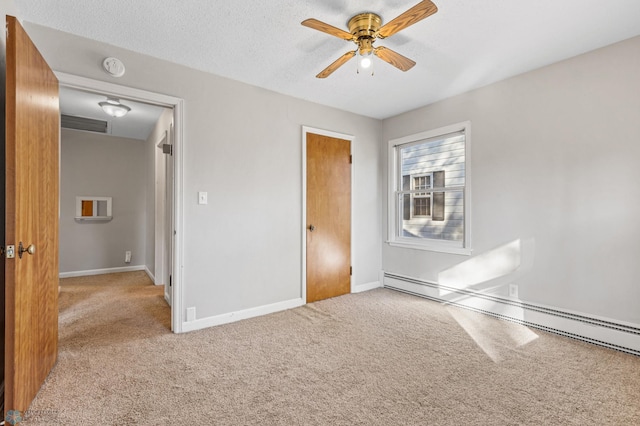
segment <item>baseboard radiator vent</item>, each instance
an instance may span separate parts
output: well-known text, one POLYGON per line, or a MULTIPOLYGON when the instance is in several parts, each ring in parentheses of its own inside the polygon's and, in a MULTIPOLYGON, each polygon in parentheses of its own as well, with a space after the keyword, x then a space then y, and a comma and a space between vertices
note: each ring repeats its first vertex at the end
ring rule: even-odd
POLYGON ((633 325, 597 318, 591 316, 565 311, 561 309, 542 306, 496 295, 488 294, 468 289, 459 289, 400 275, 385 272, 383 276, 384 287, 432 300, 441 303, 471 310, 505 320, 605 347, 640 356, 640 327, 633 325))

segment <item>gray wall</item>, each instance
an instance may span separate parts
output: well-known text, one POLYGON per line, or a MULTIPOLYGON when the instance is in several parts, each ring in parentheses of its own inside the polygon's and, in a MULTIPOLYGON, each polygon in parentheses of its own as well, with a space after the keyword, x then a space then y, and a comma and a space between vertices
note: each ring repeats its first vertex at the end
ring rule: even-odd
POLYGON ((60 273, 99 269, 145 265, 146 202, 147 196, 145 181, 146 166, 145 153, 145 142, 140 140, 114 137, 86 132, 62 129, 61 136, 60 231, 60 273), (113 197, 112 211, 113 219, 107 222, 79 222, 75 220, 75 196, 108 196, 113 197), (127 264, 123 261, 127 250, 132 251, 132 262, 127 264))
POLYGON ((27 25, 28 32, 54 70, 175 96, 185 100, 184 146, 184 261, 182 265, 185 307, 195 307, 198 319, 299 298, 301 294, 302 240, 302 166, 301 129, 303 125, 354 135, 356 139, 353 144, 354 164, 353 186, 354 208, 353 251, 354 285, 378 282, 381 263, 380 143, 381 127, 380 121, 293 98, 121 49, 34 25, 27 25), (112 79, 100 69, 102 58, 113 55, 123 60, 128 73, 120 79, 112 79), (197 205, 197 191, 208 191, 209 205, 197 205))
MULTIPOLYGON (((18 11, 16 6, 14 0, 3 0, 0 4, 0 15, 4 21, 6 15, 17 17, 18 15, 18 11)), ((3 31, 0 35, 0 40, 2 40, 2 43, 5 43, 6 37, 6 33, 3 31)))
MULTIPOLYGON (((464 256, 383 246, 383 270, 435 282, 451 276, 452 267, 463 264, 455 284, 484 291, 497 285, 493 292, 506 295, 506 283, 519 284, 519 297, 523 300, 639 324, 640 277, 640 203, 637 196, 640 179, 640 141, 638 124, 640 120, 640 36, 607 47, 385 120, 383 124, 382 151, 386 161, 386 141, 403 136, 471 119, 472 235, 475 262, 464 256), (503 276, 493 277, 490 270, 504 262, 505 250, 499 248, 510 243, 519 248, 519 260, 511 262, 517 269, 503 276)), ((383 225, 386 234, 386 210, 383 225)))

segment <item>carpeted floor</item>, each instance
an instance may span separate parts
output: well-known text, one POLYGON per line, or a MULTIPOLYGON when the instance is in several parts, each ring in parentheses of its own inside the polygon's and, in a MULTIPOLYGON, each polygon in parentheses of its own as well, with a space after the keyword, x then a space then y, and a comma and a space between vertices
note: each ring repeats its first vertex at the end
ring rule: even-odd
POLYGON ((168 424, 221 425, 640 425, 640 357, 605 349, 382 288, 314 303, 300 308, 177 336, 169 331, 170 311, 162 297, 163 288, 153 286, 143 272, 63 279, 60 297, 60 328, 59 359, 22 423, 32 425, 164 425, 168 424))

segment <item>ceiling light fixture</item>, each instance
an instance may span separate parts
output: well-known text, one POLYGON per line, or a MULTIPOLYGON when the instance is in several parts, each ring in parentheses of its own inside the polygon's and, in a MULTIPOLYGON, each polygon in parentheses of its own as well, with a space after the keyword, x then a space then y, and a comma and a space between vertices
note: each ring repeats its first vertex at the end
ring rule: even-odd
MULTIPOLYGON (((355 15, 348 22, 348 32, 313 18, 303 20, 302 25, 328 34, 344 40, 354 42, 357 46, 356 50, 347 52, 340 57, 318 74, 316 78, 326 78, 352 58, 358 54, 358 73, 370 63, 372 58, 364 59, 372 54, 402 71, 407 71, 417 64, 413 61, 384 46, 372 47, 373 42, 379 38, 384 39, 436 13, 439 8, 430 0, 422 0, 422 1, 382 26, 382 17, 374 13, 366 12, 355 15)), ((373 75, 373 68, 370 74, 373 75)))
POLYGON ((98 102, 99 106, 103 109, 104 112, 114 117, 122 117, 128 113, 131 109, 131 108, 123 104, 116 98, 112 98, 108 97, 106 101, 98 102))
POLYGON ((374 75, 373 64, 373 53, 372 38, 365 38, 360 41, 360 45, 357 54, 357 74, 364 73, 370 71, 370 75, 374 75))
POLYGON ((357 73, 362 74, 368 73, 373 76, 374 75, 373 62, 373 55, 371 51, 367 54, 358 53, 358 60, 357 73))
POLYGON ((367 55, 362 55, 360 60, 360 64, 361 68, 366 69, 370 67, 372 65, 371 54, 367 55))

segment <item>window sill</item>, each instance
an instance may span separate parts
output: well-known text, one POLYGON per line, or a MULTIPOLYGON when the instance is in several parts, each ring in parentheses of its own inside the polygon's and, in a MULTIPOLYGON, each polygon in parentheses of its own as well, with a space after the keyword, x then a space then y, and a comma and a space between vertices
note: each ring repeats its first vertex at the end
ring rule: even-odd
POLYGON ((387 244, 393 247, 406 248, 418 250, 437 252, 460 255, 470 256, 472 253, 472 249, 449 244, 445 241, 436 243, 418 243, 402 241, 387 241, 387 244))

